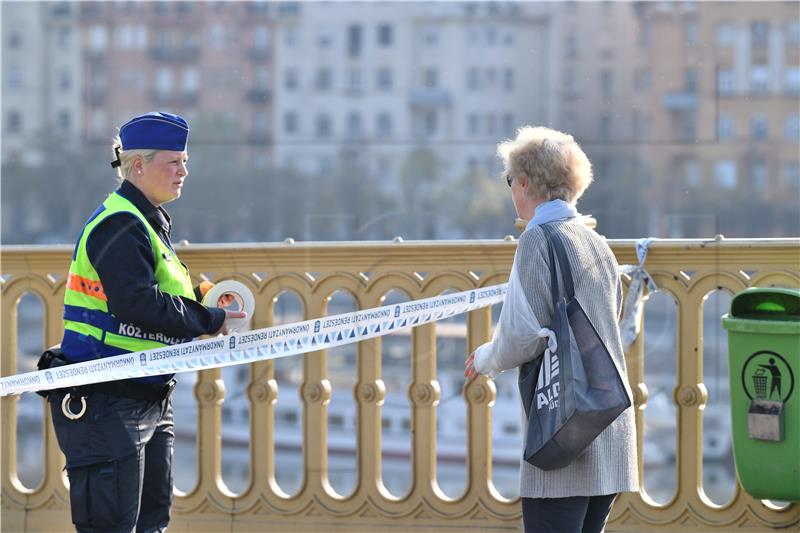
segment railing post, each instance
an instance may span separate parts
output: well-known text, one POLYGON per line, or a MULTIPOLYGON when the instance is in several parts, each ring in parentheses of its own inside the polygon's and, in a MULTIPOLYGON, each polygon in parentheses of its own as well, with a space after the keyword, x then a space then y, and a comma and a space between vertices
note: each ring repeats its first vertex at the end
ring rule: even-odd
POLYGON ((411 452, 413 473, 412 484, 412 493, 419 498, 444 498, 443 493, 433 488, 437 486, 436 479, 436 410, 440 397, 440 388, 436 378, 436 361, 435 328, 433 323, 415 327, 412 331, 412 380, 408 390, 412 408, 412 448, 411 452))

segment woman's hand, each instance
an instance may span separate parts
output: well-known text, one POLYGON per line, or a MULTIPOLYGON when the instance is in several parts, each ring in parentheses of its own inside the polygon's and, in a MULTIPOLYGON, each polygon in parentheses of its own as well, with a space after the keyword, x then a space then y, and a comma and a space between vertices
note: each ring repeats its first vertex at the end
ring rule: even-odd
POLYGON ((480 375, 476 370, 474 366, 474 360, 475 352, 472 352, 465 362, 465 367, 464 376, 467 378, 468 382, 471 382, 480 375))
POLYGON ((227 335, 231 332, 229 326, 229 321, 233 319, 239 319, 247 317, 247 313, 243 311, 235 311, 225 310, 225 320, 219 332, 223 335, 227 335))

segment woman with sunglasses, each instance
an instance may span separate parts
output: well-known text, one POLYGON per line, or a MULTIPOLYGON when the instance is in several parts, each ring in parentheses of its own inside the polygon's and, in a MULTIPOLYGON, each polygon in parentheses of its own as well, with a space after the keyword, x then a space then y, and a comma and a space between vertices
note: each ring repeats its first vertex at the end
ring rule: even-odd
MULTIPOLYGON (((491 377, 534 360, 544 352, 547 339, 520 328, 519 316, 532 314, 537 323, 547 327, 553 314, 547 240, 541 225, 549 222, 564 243, 575 281, 575 294, 610 353, 627 388, 627 373, 617 320, 621 311, 622 289, 615 258, 604 238, 583 224, 575 204, 592 181, 591 163, 570 135, 542 127, 523 127, 516 138, 498 145, 498 153, 504 162, 505 175, 518 216, 529 221, 519 240, 507 296, 493 340, 478 348, 466 361, 465 376, 471 380, 482 374, 491 377)), ((562 533, 599 532, 603 530, 617 493, 639 490, 634 412, 628 408, 592 442, 583 454, 566 467, 544 471, 522 460, 520 491, 525 531, 562 533)))

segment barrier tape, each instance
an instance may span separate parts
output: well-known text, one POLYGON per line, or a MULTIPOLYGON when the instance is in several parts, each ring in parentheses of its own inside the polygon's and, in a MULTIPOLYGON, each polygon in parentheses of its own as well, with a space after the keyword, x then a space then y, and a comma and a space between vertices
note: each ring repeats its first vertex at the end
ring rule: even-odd
POLYGON ((107 381, 185 372, 270 360, 348 344, 384 335, 403 328, 421 325, 502 302, 507 290, 507 283, 493 286, 390 305, 224 336, 99 359, 38 371, 0 378, 0 396, 85 385, 107 381))

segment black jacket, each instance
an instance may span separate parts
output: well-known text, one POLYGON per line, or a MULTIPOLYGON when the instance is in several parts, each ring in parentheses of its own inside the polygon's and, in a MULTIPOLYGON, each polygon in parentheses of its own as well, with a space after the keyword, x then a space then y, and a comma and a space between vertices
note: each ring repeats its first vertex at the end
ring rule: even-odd
MULTIPOLYGON (((149 332, 159 332, 172 337, 194 337, 204 334, 214 334, 220 330, 225 318, 225 310, 216 308, 208 308, 197 302, 181 296, 173 296, 160 291, 155 276, 153 254, 146 230, 134 215, 120 213, 104 220, 95 227, 87 241, 88 258, 99 275, 108 302, 109 310, 121 321, 134 324, 149 332)), ((160 238, 171 248, 171 220, 165 209, 153 206, 139 189, 126 179, 116 192, 130 201, 140 210, 160 238)))

